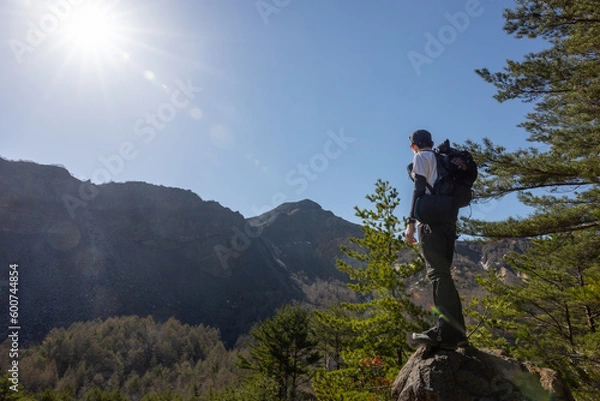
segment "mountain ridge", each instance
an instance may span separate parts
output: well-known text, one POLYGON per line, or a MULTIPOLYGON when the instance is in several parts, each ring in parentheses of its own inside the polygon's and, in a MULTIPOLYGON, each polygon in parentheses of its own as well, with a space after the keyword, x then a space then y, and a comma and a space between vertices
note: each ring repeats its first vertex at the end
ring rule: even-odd
MULTIPOLYGON (((127 315, 152 316, 160 322, 174 317, 188 324, 205 324, 219 329, 225 342, 231 345, 255 323, 270 316, 282 305, 293 301, 323 303, 350 296, 345 284, 348 278, 336 268, 336 260, 347 257, 340 251, 340 245, 348 245, 350 237, 359 237, 362 233, 359 225, 346 221, 309 199, 285 203, 259 216, 247 218, 213 201, 206 201, 192 191, 140 182, 109 183, 96 186, 73 177, 64 167, 40 165, 32 162, 14 162, 0 158, 0 261, 6 278, 9 264, 19 264, 20 307, 24 338, 35 341, 40 339, 54 327, 69 326, 72 322, 127 315)), ((495 268, 503 268, 501 257, 507 246, 493 252, 477 245, 458 244, 457 249, 466 255, 455 270, 457 275, 469 278, 460 285, 473 287, 473 275, 484 270, 484 261, 495 268)), ((419 291, 428 292, 428 282, 419 275, 412 285, 419 291)), ((4 280, 0 289, 3 294, 9 288, 4 280)))
POLYGON ((259 238, 249 243, 245 250, 224 264, 215 249, 231 241, 233 229, 243 230, 247 222, 241 214, 230 210, 213 201, 203 201, 199 196, 188 191, 142 183, 111 183, 95 186, 72 177, 65 168, 54 166, 43 166, 30 162, 10 162, 3 159, 0 164, 0 240, 4 246, 0 250, 0 259, 5 270, 11 264, 19 264, 20 307, 24 339, 40 339, 53 327, 66 326, 76 321, 120 315, 152 315, 161 321, 173 316, 187 323, 204 323, 220 328, 224 339, 232 342, 256 321, 270 316, 279 305, 301 297, 301 290, 276 260, 265 241, 259 238), (242 313, 236 305, 252 305, 242 313))

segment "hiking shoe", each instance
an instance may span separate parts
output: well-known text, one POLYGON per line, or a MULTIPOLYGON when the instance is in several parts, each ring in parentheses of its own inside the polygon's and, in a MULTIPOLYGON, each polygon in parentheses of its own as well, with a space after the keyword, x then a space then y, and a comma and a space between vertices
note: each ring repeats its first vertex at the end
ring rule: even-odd
POLYGON ((455 349, 461 347, 465 347, 469 345, 468 340, 465 336, 461 336, 460 338, 456 339, 443 339, 441 334, 437 327, 434 327, 422 333, 412 333, 412 338, 411 345, 416 346, 423 345, 441 348, 446 349, 455 349))
POLYGON ((438 329, 435 327, 421 333, 412 333, 412 341, 416 346, 421 345, 426 345, 435 347, 439 347, 442 341, 441 333, 439 333, 438 329))
POLYGON ((460 338, 456 341, 456 347, 467 347, 469 346, 469 342, 466 336, 464 336, 460 338))

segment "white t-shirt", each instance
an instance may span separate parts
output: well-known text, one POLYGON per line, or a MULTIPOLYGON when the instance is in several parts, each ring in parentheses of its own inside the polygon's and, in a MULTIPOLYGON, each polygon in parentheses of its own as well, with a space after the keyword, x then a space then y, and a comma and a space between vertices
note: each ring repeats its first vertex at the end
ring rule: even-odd
MULTIPOLYGON (((437 162, 436 157, 433 151, 421 151, 414 155, 412 173, 414 179, 416 175, 420 175, 426 178, 427 183, 432 187, 433 187, 438 176, 437 171, 437 162)), ((427 193, 430 193, 430 191, 427 187, 427 193)))

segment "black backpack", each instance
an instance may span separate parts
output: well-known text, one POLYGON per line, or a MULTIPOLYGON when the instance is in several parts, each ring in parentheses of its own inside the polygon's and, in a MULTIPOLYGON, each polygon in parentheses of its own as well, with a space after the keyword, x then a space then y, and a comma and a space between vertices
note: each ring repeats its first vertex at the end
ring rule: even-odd
MULTIPOLYGON (((417 200, 415 211, 415 218, 424 224, 446 224, 455 222, 458 209, 469 205, 473 197, 472 187, 478 175, 477 166, 471 154, 466 150, 457 150, 450 146, 449 140, 446 140, 432 151, 436 154, 438 177, 433 187, 427 184, 431 194, 424 195, 417 200)), ((412 162, 409 166, 409 173, 412 169, 412 162)))
POLYGON ((460 208, 468 206, 473 197, 472 187, 478 175, 477 166, 471 154, 466 150, 459 150, 451 147, 448 138, 443 143, 434 149, 437 161, 437 167, 438 177, 433 188, 429 188, 432 194, 452 196, 453 200, 453 206, 460 208))

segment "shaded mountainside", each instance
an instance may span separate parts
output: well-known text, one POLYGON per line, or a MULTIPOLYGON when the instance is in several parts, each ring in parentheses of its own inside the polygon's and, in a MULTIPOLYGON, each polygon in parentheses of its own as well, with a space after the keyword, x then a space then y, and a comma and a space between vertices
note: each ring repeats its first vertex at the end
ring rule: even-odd
POLYGON ((270 316, 282 303, 301 298, 301 292, 284 267, 272 255, 272 250, 263 238, 258 237, 241 247, 236 244, 236 232, 245 230, 246 222, 243 216, 212 202, 204 201, 192 192, 142 183, 112 184, 91 186, 76 180, 64 168, 0 160, 0 260, 6 277, 9 264, 19 264, 20 321, 23 337, 40 340, 52 327, 68 325, 73 322, 122 315, 151 315, 159 321, 173 317, 192 324, 202 323, 220 328, 224 340, 232 342, 258 320, 270 316))
POLYGON ((289 271, 308 280, 322 279, 326 280, 337 279, 343 280, 347 277, 336 268, 336 260, 344 256, 340 251, 340 245, 348 243, 347 239, 351 237, 360 237, 362 233, 360 226, 346 221, 336 216, 330 211, 325 211, 316 203, 310 200, 282 204, 273 210, 262 215, 248 220, 249 224, 261 230, 272 246, 277 256, 284 261, 289 271))
MULTIPOLYGON (((336 216, 310 200, 284 204, 260 216, 247 219, 213 201, 205 201, 190 191, 136 182, 95 185, 77 180, 65 168, 0 159, 0 261, 1 265, 0 296, 7 296, 9 264, 18 264, 21 335, 30 340, 40 340, 54 327, 69 326, 72 322, 128 315, 151 316, 159 322, 174 317, 187 324, 203 324, 218 328, 225 342, 231 345, 256 322, 270 316, 283 304, 295 300, 324 305, 349 295, 335 261, 344 256, 339 249, 341 244, 348 244, 348 238, 361 236, 360 227, 336 216)), ((489 268, 500 269, 512 274, 501 258, 518 245, 507 241, 498 245, 458 244, 455 271, 461 296, 478 290, 473 276, 489 268)), ((428 292, 428 281, 420 274, 411 284, 415 292, 428 292)), ((8 326, 6 314, 2 316, 4 327, 8 326)))

